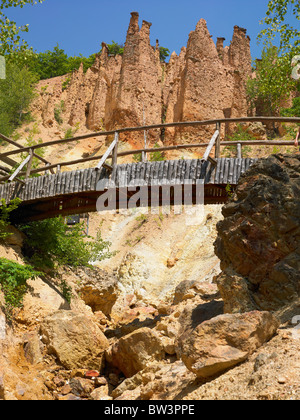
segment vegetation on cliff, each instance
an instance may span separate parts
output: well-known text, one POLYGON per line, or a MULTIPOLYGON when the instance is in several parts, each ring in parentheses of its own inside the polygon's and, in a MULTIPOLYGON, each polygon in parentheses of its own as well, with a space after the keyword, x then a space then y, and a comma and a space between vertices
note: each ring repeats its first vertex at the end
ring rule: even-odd
POLYGON ((280 52, 278 48, 274 46, 269 46, 263 50, 262 56, 261 60, 256 63, 255 74, 255 78, 251 77, 248 81, 247 90, 249 101, 252 108, 258 107, 260 115, 279 115, 285 101, 287 101, 292 93, 300 89, 300 82, 291 77, 292 71, 291 61, 292 57, 290 53, 288 54, 280 55, 280 52))
POLYGON ((29 265, 21 265, 15 262, 8 260, 4 258, 0 258, 0 290, 3 292, 5 300, 5 313, 9 320, 12 316, 14 308, 18 308, 22 306, 23 298, 28 289, 26 281, 30 279, 34 279, 41 274, 35 270, 29 265))
POLYGON ((66 265, 74 267, 83 266, 90 266, 92 261, 105 259, 113 255, 109 251, 110 243, 102 240, 100 231, 94 240, 86 235, 84 222, 71 227, 67 225, 62 217, 58 218, 48 219, 36 222, 31 222, 26 225, 20 226, 20 230, 26 235, 24 250, 26 255, 33 266, 41 269, 50 268, 52 269, 58 266, 66 265))
MULTIPOLYGON (((34 5, 38 2, 35 0, 1 0, 0 7, 0 25, 1 29, 0 36, 0 55, 5 55, 12 54, 20 57, 26 51, 30 50, 29 46, 25 41, 21 39, 21 33, 28 32, 28 25, 17 27, 16 22, 12 21, 8 18, 4 12, 4 9, 8 9, 12 7, 22 7, 28 4, 34 5)), ((45 0, 38 0, 39 3, 41 3, 45 0)))
POLYGON ((262 112, 268 115, 281 115, 298 116, 297 109, 294 103, 293 111, 282 112, 283 104, 290 96, 293 92, 300 91, 300 84, 299 80, 292 77, 294 63, 293 61, 300 53, 300 33, 299 29, 300 11, 300 3, 296 0, 276 0, 274 1, 269 1, 266 16, 260 23, 265 26, 258 35, 258 41, 263 42, 264 48, 262 55, 262 59, 257 62, 255 71, 256 77, 250 80, 248 84, 248 94, 251 104, 255 102, 260 104, 262 112), (277 42, 278 47, 274 46, 277 42))

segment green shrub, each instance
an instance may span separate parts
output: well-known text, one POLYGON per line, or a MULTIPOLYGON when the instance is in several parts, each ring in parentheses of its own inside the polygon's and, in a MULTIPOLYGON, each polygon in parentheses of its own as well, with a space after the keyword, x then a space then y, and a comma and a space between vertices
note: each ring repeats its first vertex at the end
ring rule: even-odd
POLYGON ((9 222, 10 214, 20 205, 21 201, 19 198, 17 198, 13 200, 7 205, 5 200, 4 199, 0 200, 0 240, 6 240, 10 235, 11 237, 11 233, 7 232, 7 229, 9 225, 9 222))
MULTIPOLYGON (((163 161, 165 160, 164 153, 159 151, 155 151, 151 153, 150 154, 150 159, 148 159, 152 162, 159 161, 163 161)), ((159 148, 159 144, 158 146, 157 142, 154 146, 154 148, 159 148)))
POLYGON ((66 225, 61 217, 35 222, 32 222, 26 225, 19 226, 20 230, 24 232, 27 238, 25 241, 24 253, 34 267, 41 269, 49 268, 54 269, 59 266, 68 265, 73 267, 84 266, 90 266, 90 261, 101 260, 111 257, 113 253, 109 252, 110 243, 102 240, 100 231, 95 239, 86 236, 84 222, 71 227, 66 225))
POLYGON ((71 77, 67 77, 66 79, 62 84, 62 91, 65 91, 69 86, 71 81, 71 77))
POLYGON ((30 279, 34 279, 40 275, 40 274, 31 267, 27 265, 23 266, 15 262, 2 258, 0 258, 0 286, 1 290, 4 294, 5 300, 5 311, 6 315, 9 319, 11 318, 13 309, 22 307, 23 298, 27 290, 26 282, 30 279))
POLYGON ((124 45, 121 45, 117 43, 114 41, 112 41, 112 43, 107 45, 108 49, 108 52, 110 56, 114 56, 121 55, 121 57, 124 53, 124 45))
POLYGON ((73 136, 74 135, 73 132, 72 128, 68 128, 65 133, 64 138, 65 139, 71 139, 73 136))
POLYGON ((54 117, 57 123, 60 125, 63 123, 63 120, 61 116, 62 110, 62 109, 61 105, 56 105, 54 109, 54 117))
POLYGON ((296 97, 298 98, 293 99, 293 106, 290 108, 286 108, 281 110, 281 114, 282 116, 293 117, 300 117, 300 97, 296 97))
POLYGON ((160 57, 160 61, 164 63, 165 63, 167 59, 170 55, 170 50, 167 48, 163 47, 159 47, 160 57))
POLYGON ((133 157, 133 161, 137 163, 142 162, 142 155, 141 153, 139 154, 134 154, 133 157))

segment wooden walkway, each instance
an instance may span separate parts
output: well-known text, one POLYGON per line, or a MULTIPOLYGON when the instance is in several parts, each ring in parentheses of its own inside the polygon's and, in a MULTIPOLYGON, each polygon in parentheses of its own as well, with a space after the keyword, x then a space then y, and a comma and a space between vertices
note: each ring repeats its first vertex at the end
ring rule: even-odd
MULTIPOLYGON (((257 159, 243 158, 243 146, 277 146, 294 146, 294 141, 245 140, 233 141, 221 141, 223 134, 222 127, 224 123, 227 128, 232 124, 259 122, 264 123, 283 123, 300 124, 300 118, 290 117, 242 117, 241 118, 180 122, 117 129, 112 131, 92 133, 67 139, 58 139, 24 147, 0 133, 0 139, 16 148, 0 154, 0 198, 8 202, 17 197, 23 201, 18 209, 10 215, 12 223, 24 222, 44 219, 60 215, 64 216, 97 211, 96 201, 105 193, 117 191, 114 209, 126 208, 137 190, 131 187, 148 189, 149 202, 137 203, 137 205, 153 205, 153 186, 159 186, 161 191, 164 185, 170 185, 170 205, 175 195, 173 186, 182 186, 182 192, 187 184, 193 186, 191 194, 194 203, 198 203, 197 198, 199 182, 204 185, 204 203, 225 203, 229 197, 225 187, 229 184, 233 191, 240 177, 257 159), (195 144, 179 144, 150 149, 146 144, 143 149, 119 152, 120 136, 127 132, 140 132, 146 140, 148 133, 169 128, 202 127, 200 126, 212 126, 213 135, 209 143, 198 140, 195 144), (93 137, 102 137, 109 138, 113 135, 114 139, 102 157, 96 154, 72 161, 50 162, 39 156, 38 149, 74 143, 93 137), (184 149, 188 150, 206 148, 202 159, 147 162, 147 154, 155 152, 165 153, 184 149), (62 172, 63 167, 90 163, 97 160, 96 167, 87 169, 62 172), (131 155, 141 156, 143 162, 118 165, 118 158, 131 155), (236 158, 221 158, 221 147, 236 147, 236 158), (22 159, 21 163, 16 163, 15 158, 18 154, 22 159), (34 158, 39 160, 39 168, 33 165, 34 158)), ((158 192, 156 187, 156 205, 162 205, 161 199, 162 192, 158 192)))
POLYGON ((183 186, 187 183, 195 186, 201 179, 205 186, 205 203, 225 203, 228 197, 225 187, 229 184, 234 189, 240 177, 257 159, 219 158, 215 167, 211 162, 202 160, 184 160, 138 163, 117 165, 112 173, 104 167, 100 170, 93 168, 46 175, 28 179, 24 185, 17 182, 0 185, 0 197, 5 199, 7 203, 17 197, 21 199, 22 203, 17 211, 13 214, 13 222, 20 222, 43 219, 60 215, 67 215, 78 214, 96 211, 96 202, 101 195, 110 190, 118 190, 131 187, 124 197, 117 197, 116 209, 127 208, 127 204, 130 198, 136 192, 138 187, 145 187, 149 188, 154 185, 158 186, 169 185, 179 185, 183 186))

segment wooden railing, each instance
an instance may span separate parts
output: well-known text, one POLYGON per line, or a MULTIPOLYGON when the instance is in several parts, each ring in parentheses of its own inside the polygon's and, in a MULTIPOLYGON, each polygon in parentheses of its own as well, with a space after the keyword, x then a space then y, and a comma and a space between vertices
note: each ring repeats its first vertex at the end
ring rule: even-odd
POLYGON ((0 178, 0 182, 11 181, 17 180, 18 182, 25 183, 20 177, 24 177, 26 181, 31 175, 49 171, 52 173, 59 172, 62 167, 71 166, 93 161, 99 161, 95 168, 101 169, 103 167, 111 171, 117 164, 118 158, 131 155, 140 154, 145 155, 152 152, 164 152, 174 150, 201 148, 206 148, 203 159, 210 160, 212 164, 216 164, 216 159, 220 158, 221 146, 237 146, 237 157, 242 157, 242 146, 257 146, 261 145, 270 146, 292 146, 295 142, 282 140, 278 141, 263 140, 233 141, 221 141, 220 136, 222 124, 260 122, 265 123, 269 122, 278 123, 293 123, 300 124, 300 118, 290 117, 243 117, 240 118, 209 120, 150 125, 117 129, 112 131, 103 131, 75 137, 67 139, 60 139, 46 142, 31 146, 25 147, 1 134, 0 139, 14 145, 17 149, 0 154, 0 161, 1 161, 13 168, 18 166, 12 174, 5 173, 12 172, 5 167, 0 166, 0 173, 5 174, 0 178), (210 125, 215 125, 216 129, 209 143, 204 142, 192 144, 187 144, 153 148, 146 148, 122 152, 118 151, 120 133, 147 131, 158 129, 177 128, 209 126, 210 125), (67 162, 61 162, 53 164, 35 153, 37 149, 81 141, 91 138, 110 135, 114 135, 114 140, 111 144, 106 152, 103 156, 92 156, 67 162), (28 153, 27 157, 20 165, 10 157, 21 154, 28 153), (34 157, 40 160, 45 166, 36 169, 32 169, 32 162, 34 157), (106 163, 107 159, 112 159, 112 165, 106 163), (215 147, 215 155, 212 159, 211 154, 215 147), (26 171, 21 172, 27 164, 26 171))

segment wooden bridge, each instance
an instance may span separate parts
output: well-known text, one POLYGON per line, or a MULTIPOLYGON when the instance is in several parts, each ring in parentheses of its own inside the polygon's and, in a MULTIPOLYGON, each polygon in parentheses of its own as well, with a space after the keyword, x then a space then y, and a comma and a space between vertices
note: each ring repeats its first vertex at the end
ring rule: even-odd
POLYGON ((300 123, 300 118, 252 117, 254 118, 244 118, 202 121, 166 124, 120 129, 113 132, 103 132, 66 139, 52 141, 29 147, 22 147, 17 143, 0 134, 0 138, 15 146, 16 150, 0 154, 0 161, 14 169, 0 166, 0 199, 4 199, 6 203, 17 197, 21 199, 22 203, 12 216, 12 222, 20 222, 44 219, 61 215, 65 216, 69 215, 93 212, 97 210, 97 200, 104 194, 114 193, 116 198, 114 206, 115 210, 128 207, 133 195, 142 188, 147 190, 148 202, 137 201, 134 206, 147 205, 162 205, 162 188, 168 184, 171 205, 175 204, 175 187, 190 185, 191 200, 195 204, 197 200, 197 185, 203 184, 204 192, 204 203, 225 203, 228 198, 227 185, 233 190, 237 184, 240 177, 258 159, 242 157, 242 146, 251 145, 292 146, 295 142, 287 141, 249 141, 237 142, 220 140, 221 124, 261 121, 300 123), (118 153, 119 133, 134 131, 147 131, 160 128, 213 125, 217 126, 210 143, 202 143, 170 146, 152 149, 148 148, 118 153), (93 156, 69 162, 52 163, 34 153, 39 148, 81 141, 91 137, 106 136, 114 134, 114 140, 103 156, 93 156), (202 159, 147 162, 146 153, 195 148, 206 148, 202 159), (136 154, 142 154, 142 162, 117 165, 118 157, 136 154), (62 172, 60 168, 98 160, 97 166, 91 168, 62 172), (237 158, 220 158, 221 146, 237 146, 237 158), (11 157, 20 153, 29 155, 18 165, 11 157), (32 163, 34 156, 42 162, 43 167, 32 170, 32 163), (108 159, 112 160, 111 164, 106 163, 108 159))

